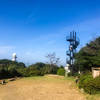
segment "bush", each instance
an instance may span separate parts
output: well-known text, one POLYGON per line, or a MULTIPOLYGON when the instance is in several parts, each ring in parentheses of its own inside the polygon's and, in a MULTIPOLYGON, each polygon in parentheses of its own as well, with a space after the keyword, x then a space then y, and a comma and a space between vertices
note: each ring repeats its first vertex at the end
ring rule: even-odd
POLYGON ((67 74, 70 78, 70 76, 74 76, 75 77, 81 75, 78 73, 74 73, 70 72, 67 74))
POLYGON ((59 68, 57 72, 57 75, 65 76, 65 72, 64 68, 59 68))
POLYGON ((84 74, 80 76, 79 84, 79 88, 84 88, 84 83, 85 85, 88 81, 93 79, 91 74, 84 74))
POLYGON ((24 77, 37 76, 43 76, 45 74, 57 74, 58 66, 56 65, 47 64, 40 62, 35 64, 29 65, 31 66, 26 67, 24 63, 20 62, 15 62, 10 60, 4 59, 2 60, 0 60, 0 79, 7 78, 9 78, 17 76, 19 77, 20 76, 24 77))
POLYGON ((11 77, 9 75, 9 72, 7 70, 3 69, 1 69, 0 72, 0 79, 11 77))
POLYGON ((100 92, 100 77, 98 77, 94 79, 93 80, 92 75, 88 74, 90 75, 82 75, 80 78, 79 84, 79 88, 83 88, 86 93, 91 94, 96 94, 100 92))
POLYGON ((72 77, 72 72, 69 72, 67 75, 70 77, 71 75, 72 77))
POLYGON ((41 74, 40 70, 37 69, 33 67, 29 68, 27 68, 28 72, 27 70, 28 73, 25 73, 29 76, 41 76, 41 74))

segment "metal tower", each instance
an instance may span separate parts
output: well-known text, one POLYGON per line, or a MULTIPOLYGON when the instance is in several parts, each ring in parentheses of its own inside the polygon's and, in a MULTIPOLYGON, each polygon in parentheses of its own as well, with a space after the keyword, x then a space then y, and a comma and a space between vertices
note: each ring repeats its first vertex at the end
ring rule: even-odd
POLYGON ((73 71, 74 65, 73 67, 74 63, 74 57, 76 52, 76 48, 77 48, 80 42, 79 41, 79 40, 76 35, 76 32, 72 31, 74 32, 70 32, 70 36, 68 36, 66 37, 66 41, 69 42, 69 50, 67 51, 67 55, 69 58, 69 60, 67 60, 67 64, 69 64, 69 69, 72 73, 73 71))

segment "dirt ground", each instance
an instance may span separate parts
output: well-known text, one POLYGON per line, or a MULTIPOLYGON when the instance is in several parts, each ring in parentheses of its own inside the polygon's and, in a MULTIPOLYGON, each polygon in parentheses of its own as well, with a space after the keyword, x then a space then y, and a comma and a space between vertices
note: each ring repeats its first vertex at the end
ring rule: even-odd
POLYGON ((79 92, 78 87, 77 89, 75 83, 71 80, 65 79, 64 77, 49 75, 50 76, 38 77, 24 78, 16 80, 16 81, 9 82, 5 85, 0 85, 0 100, 86 100, 83 94, 79 92))

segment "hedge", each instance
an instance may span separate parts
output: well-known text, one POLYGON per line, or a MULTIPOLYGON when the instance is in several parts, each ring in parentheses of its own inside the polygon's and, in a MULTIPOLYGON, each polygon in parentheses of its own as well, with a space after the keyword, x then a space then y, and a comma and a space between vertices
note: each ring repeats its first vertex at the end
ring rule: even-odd
POLYGON ((94 78, 93 80, 92 75, 88 74, 89 75, 82 75, 80 78, 79 84, 79 88, 83 88, 86 93, 91 94, 95 94, 100 93, 100 77, 94 78))

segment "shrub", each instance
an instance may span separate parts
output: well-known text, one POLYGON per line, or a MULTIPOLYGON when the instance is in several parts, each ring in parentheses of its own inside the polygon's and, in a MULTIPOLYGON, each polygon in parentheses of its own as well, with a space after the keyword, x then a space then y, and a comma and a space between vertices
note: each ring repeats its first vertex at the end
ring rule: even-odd
POLYGON ((31 66, 26 67, 24 63, 20 62, 15 62, 10 60, 4 59, 5 60, 0 60, 0 79, 7 78, 9 78, 17 76, 19 77, 20 76, 24 77, 37 76, 43 76, 45 74, 57 74, 58 66, 56 65, 47 64, 40 62, 35 64, 29 65, 31 66))
POLYGON ((65 76, 65 72, 64 68, 59 68, 57 72, 57 75, 65 76))
POLYGON ((80 76, 79 87, 80 88, 84 88, 84 83, 85 85, 87 81, 88 83, 88 81, 93 79, 91 74, 84 74, 80 76))
POLYGON ((100 77, 98 77, 94 79, 93 80, 92 75, 88 74, 90 75, 82 75, 80 78, 79 84, 79 88, 83 88, 86 93, 91 94, 96 94, 100 92, 100 77))
POLYGON ((10 77, 16 77, 17 75, 17 77, 21 76, 20 73, 18 73, 16 69, 12 69, 8 72, 10 73, 10 77))
POLYGON ((76 72, 74 73, 70 72, 67 74, 70 78, 70 76, 74 76, 75 77, 80 75, 80 74, 76 72))
POLYGON ((70 77, 71 75, 72 77, 72 72, 69 72, 67 75, 70 77))
POLYGON ((9 72, 7 70, 3 69, 1 69, 0 72, 0 79, 6 78, 9 77, 9 72))

